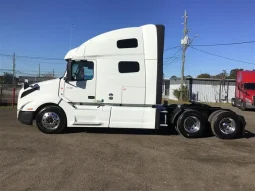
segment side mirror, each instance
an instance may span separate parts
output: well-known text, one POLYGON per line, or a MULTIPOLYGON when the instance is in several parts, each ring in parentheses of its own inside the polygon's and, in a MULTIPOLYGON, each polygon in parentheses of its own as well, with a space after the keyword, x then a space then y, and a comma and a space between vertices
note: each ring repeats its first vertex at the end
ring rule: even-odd
POLYGON ((68 61, 67 66, 67 74, 65 78, 65 81, 72 81, 72 65, 71 61, 68 61))
POLYGON ((28 81, 29 80, 25 79, 24 84, 24 89, 27 89, 29 86, 28 81))

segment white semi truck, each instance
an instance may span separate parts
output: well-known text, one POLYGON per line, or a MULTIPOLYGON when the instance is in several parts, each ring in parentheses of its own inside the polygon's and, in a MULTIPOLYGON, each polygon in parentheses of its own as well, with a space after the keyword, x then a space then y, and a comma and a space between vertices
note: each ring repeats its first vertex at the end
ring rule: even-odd
POLYGON ((19 121, 25 124, 32 125, 34 119, 40 131, 47 133, 60 133, 67 127, 90 127, 151 129, 170 128, 175 128, 181 134, 186 137, 202 137, 207 131, 211 131, 219 138, 227 139, 240 137, 244 131, 245 125, 245 121, 243 117, 231 111, 194 102, 189 104, 177 105, 172 105, 162 104, 163 53, 164 49, 164 35, 165 27, 162 25, 155 25, 151 24, 138 27, 124 28, 108 32, 95 37, 87 41, 78 47, 69 51, 65 57, 67 64, 66 72, 63 77, 30 85, 26 82, 19 93, 17 109, 17 116, 19 121))

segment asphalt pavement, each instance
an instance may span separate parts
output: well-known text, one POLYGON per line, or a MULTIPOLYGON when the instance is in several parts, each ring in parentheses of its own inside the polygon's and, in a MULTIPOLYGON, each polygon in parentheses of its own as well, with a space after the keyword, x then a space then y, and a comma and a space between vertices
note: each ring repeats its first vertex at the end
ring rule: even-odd
POLYGON ((208 190, 255 190, 255 112, 248 112, 236 111, 244 115, 247 121, 247 131, 245 137, 237 140, 221 140, 215 137, 209 137, 198 139, 187 139, 179 135, 175 135, 167 132, 141 130, 86 129, 82 128, 69 129, 65 134, 53 135, 47 135, 40 132, 35 125, 31 126, 22 125, 17 121, 15 110, 0 107, 0 190, 92 190, 154 190, 158 191, 165 190, 208 190))

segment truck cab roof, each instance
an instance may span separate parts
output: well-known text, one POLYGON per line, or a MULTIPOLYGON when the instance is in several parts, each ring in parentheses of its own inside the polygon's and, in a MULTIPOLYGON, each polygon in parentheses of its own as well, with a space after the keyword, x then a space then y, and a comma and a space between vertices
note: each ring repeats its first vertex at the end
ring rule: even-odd
POLYGON ((137 27, 132 27, 119 29, 107 32, 90 39, 82 44, 78 47, 71 50, 65 55, 65 60, 85 60, 92 57, 102 57, 117 56, 140 55, 144 55, 145 59, 157 59, 158 53, 157 48, 158 43, 164 43, 162 42, 158 42, 157 37, 157 25, 150 24, 137 27))

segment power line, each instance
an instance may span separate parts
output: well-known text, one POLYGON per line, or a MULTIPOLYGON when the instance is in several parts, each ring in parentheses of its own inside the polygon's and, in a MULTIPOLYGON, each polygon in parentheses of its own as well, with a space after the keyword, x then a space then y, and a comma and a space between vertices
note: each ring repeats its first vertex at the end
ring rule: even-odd
POLYGON ((180 56, 178 59, 178 57, 175 59, 170 63, 166 65, 165 63, 164 67, 165 65, 165 69, 172 64, 177 62, 181 61, 181 60, 180 56))
POLYGON ((182 60, 181 59, 180 57, 177 57, 169 63, 165 63, 164 65, 170 65, 175 62, 178 61, 182 60))
MULTIPOLYGON (((174 61, 173 59, 171 63, 168 64, 170 64, 176 60, 176 59, 180 57, 176 57, 176 54, 180 52, 182 49, 181 47, 180 49, 175 52, 173 56, 165 58, 165 59, 170 58, 174 58, 174 61)), ((163 65, 165 65, 172 59, 170 59, 166 61, 163 65)))
MULTIPOLYGON (((203 46, 228 46, 235 45, 248 44, 255 43, 255 41, 243 41, 245 42, 240 42, 224 43, 208 44, 197 44, 192 46, 198 46, 196 47, 203 46)), ((166 51, 178 48, 181 46, 175 46, 173 47, 171 47, 169 48, 163 50, 166 51)))
POLYGON ((18 74, 23 74, 31 76, 35 76, 36 74, 27 73, 23 72, 17 71, 18 74))
MULTIPOLYGON (((38 71, 36 70, 25 70, 21 69, 23 70, 17 70, 20 72, 27 72, 38 73, 38 71)), ((41 70, 42 73, 48 73, 52 72, 52 70, 41 70)), ((9 69, 3 68, 4 69, 0 69, 0 71, 12 71, 12 70, 10 67, 9 69)), ((61 73, 60 70, 59 73, 61 73)))
MULTIPOLYGON (((20 56, 16 55, 17 58, 24 58, 29 59, 44 60, 59 60, 63 61, 65 59, 57 58, 43 57, 39 57, 25 56, 20 56)), ((0 56, 12 57, 13 55, 8 54, 4 54, 0 53, 0 56)))
MULTIPOLYGON (((255 43, 255 41, 246 41, 242 42, 238 42, 226 43, 210 44, 203 44, 191 45, 194 46, 222 46, 235 45, 246 44, 255 43)), ((60 61, 64 60, 61 58, 45 57, 40 57, 24 56, 20 56, 16 55, 17 58, 25 58, 29 59, 46 60, 62 60, 60 61)), ((175 46, 173 47, 172 47, 164 49, 164 51, 166 51, 178 48, 181 46, 175 46)), ((14 55, 8 54, 6 54, 0 53, 0 56, 12 57, 14 55)))
POLYGON ((171 57, 166 57, 163 59, 169 61, 171 59, 178 58, 175 56, 169 56, 171 57))
MULTIPOLYGON (((15 72, 18 74, 19 74, 35 77, 39 77, 38 74, 39 73, 29 73, 18 71, 15 72)), ((57 75, 55 74, 59 75, 63 75, 64 72, 60 72, 56 73, 54 71, 54 73, 51 71, 52 72, 42 73, 40 77, 41 77, 46 74, 51 74, 54 75, 52 74, 57 75)))
POLYGON ((163 50, 166 51, 178 48, 181 46, 174 46, 176 47, 173 47, 169 48, 163 50))
MULTIPOLYGON (((25 58, 18 58, 17 60, 21 63, 25 62, 28 63, 34 64, 35 62, 36 61, 37 61, 43 64, 64 64, 59 62, 60 61, 52 60, 47 60, 43 61, 35 59, 36 60, 33 60, 25 58)), ((62 61, 64 61, 63 59, 62 61)))
POLYGON ((255 41, 245 41, 243 42, 239 42, 227 43, 213 44, 202 44, 198 45, 200 44, 196 45, 191 45, 194 46, 226 46, 235 45, 246 44, 255 43, 255 41))
POLYGON ((62 60, 62 61, 65 59, 56 58, 42 57, 37 57, 23 56, 16 56, 19 58, 24 58, 31 59, 44 60, 62 60))
POLYGON ((0 54, 0 56, 11 57, 14 55, 4 54, 0 54))
POLYGON ((255 65, 254 63, 252 63, 244 61, 234 59, 219 55, 215 54, 205 51, 195 48, 193 46, 189 47, 193 49, 207 54, 218 57, 229 60, 237 62, 242 63, 253 65, 255 65))

